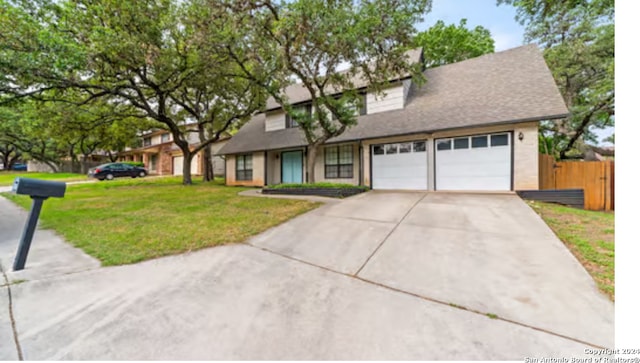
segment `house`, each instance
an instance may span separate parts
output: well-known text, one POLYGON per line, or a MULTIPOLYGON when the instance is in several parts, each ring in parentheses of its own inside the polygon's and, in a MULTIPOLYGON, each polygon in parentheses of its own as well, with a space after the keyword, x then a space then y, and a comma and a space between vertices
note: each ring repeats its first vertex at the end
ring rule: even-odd
MULTIPOLYGON (((315 168, 316 180, 364 185, 377 189, 501 191, 538 189, 538 121, 566 117, 568 111, 539 49, 532 44, 423 71, 427 82, 419 88, 408 78, 395 79, 381 97, 368 93, 365 86, 361 90, 367 103, 360 112, 357 125, 327 142, 318 152, 315 168)), ((302 133, 277 104, 270 100, 265 111, 253 117, 218 153, 226 156, 226 184, 231 185, 259 186, 307 181, 306 142, 302 133)), ((309 108, 308 93, 297 84, 285 89, 290 100, 295 100, 296 105, 309 108)))
MULTIPOLYGON (((118 154, 118 161, 131 161, 142 162, 151 174, 162 175, 182 175, 184 158, 179 147, 173 143, 173 139, 172 134, 168 131, 160 129, 156 129, 147 131, 141 135, 141 146, 136 148, 129 148, 118 154)), ((192 175, 201 175, 203 171, 204 149, 192 158, 191 171, 192 175)), ((224 157, 218 156, 213 156, 212 161, 213 165, 214 175, 219 176, 224 175, 224 157)), ((228 137, 217 142, 212 145, 212 151, 214 155, 218 152, 227 141, 228 137)), ((195 148, 199 143, 197 133, 190 133, 189 138, 191 149, 195 148)))

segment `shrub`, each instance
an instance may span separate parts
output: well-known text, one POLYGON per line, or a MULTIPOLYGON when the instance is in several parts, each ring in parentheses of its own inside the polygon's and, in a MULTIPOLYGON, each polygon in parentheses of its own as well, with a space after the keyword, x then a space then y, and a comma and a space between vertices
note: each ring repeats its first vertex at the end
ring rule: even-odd
POLYGON ((294 183, 286 184, 269 185, 267 188, 272 189, 324 189, 326 188, 331 189, 349 189, 368 190, 369 188, 365 186, 361 186, 343 183, 318 182, 311 184, 307 183, 299 184, 294 183))

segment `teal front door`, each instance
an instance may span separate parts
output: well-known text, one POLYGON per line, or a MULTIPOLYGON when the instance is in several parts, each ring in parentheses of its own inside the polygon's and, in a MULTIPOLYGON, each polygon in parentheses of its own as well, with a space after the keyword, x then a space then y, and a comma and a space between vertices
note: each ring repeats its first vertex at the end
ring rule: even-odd
POLYGON ((282 152, 281 156, 282 166, 281 164, 282 176, 282 183, 303 183, 303 166, 302 151, 290 151, 288 152, 282 152))

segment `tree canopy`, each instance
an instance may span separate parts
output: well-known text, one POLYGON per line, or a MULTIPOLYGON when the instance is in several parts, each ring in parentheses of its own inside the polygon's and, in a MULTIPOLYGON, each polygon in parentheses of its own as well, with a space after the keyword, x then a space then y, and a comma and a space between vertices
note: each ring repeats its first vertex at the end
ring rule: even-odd
POLYGON ((25 2, 14 3, 0 0, 0 29, 13 29, 0 39, 0 92, 18 97, 33 97, 43 101, 72 104, 82 107, 96 102, 119 107, 118 118, 134 118, 145 121, 152 120, 172 133, 174 142, 184 154, 183 184, 191 184, 190 164, 194 155, 217 140, 234 124, 244 121, 264 103, 263 91, 249 81, 233 76, 237 64, 219 52, 212 52, 217 33, 229 19, 217 13, 208 12, 202 1, 141 0, 132 2, 107 0, 98 2, 81 0, 25 2), (201 136, 200 143, 195 147, 189 143, 189 133, 197 133, 201 136))
POLYGON ((543 48, 545 58, 568 107, 572 115, 568 118, 552 122, 543 122, 541 128, 541 151, 562 158, 568 158, 573 153, 581 153, 579 147, 587 142, 597 142, 593 129, 614 126, 615 121, 614 52, 614 0, 501 0, 497 3, 512 4, 518 8, 517 19, 526 26, 525 40, 535 42, 543 48))
POLYGON ((425 66, 429 68, 452 63, 494 52, 495 50, 495 43, 491 35, 489 30, 481 26, 477 26, 471 30, 466 27, 467 20, 463 18, 457 26, 454 24, 446 25, 442 20, 438 20, 433 26, 426 30, 417 34, 415 38, 416 44, 423 48, 425 66))
MULTIPOLYGON (((421 16, 430 10, 432 0, 371 0, 365 1, 339 0, 327 2, 323 0, 273 1, 241 1, 209 1, 210 7, 221 9, 221 4, 226 5, 226 12, 234 14, 234 20, 228 24, 225 34, 226 50, 239 65, 251 63, 251 67, 241 66, 243 76, 261 85, 270 95, 300 127, 308 143, 307 165, 314 165, 318 147, 330 139, 342 134, 346 129, 356 124, 357 120, 356 110, 361 102, 358 89, 368 84, 368 92, 381 93, 391 79, 408 74, 420 75, 420 64, 410 64, 406 52, 413 46, 412 37, 415 32, 414 24, 421 20, 421 16), (297 109, 285 92, 286 87, 298 82, 309 94, 312 112, 297 109)), ((314 168, 308 168, 308 182, 315 182, 314 168)))

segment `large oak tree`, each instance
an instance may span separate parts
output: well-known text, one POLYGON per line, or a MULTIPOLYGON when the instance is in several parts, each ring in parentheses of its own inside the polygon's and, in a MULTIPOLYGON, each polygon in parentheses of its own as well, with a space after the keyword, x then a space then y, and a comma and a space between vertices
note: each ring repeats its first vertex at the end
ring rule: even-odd
POLYGON ((517 17, 526 27, 525 40, 535 42, 543 48, 545 59, 571 113, 570 117, 556 121, 546 121, 541 124, 541 152, 553 154, 562 159, 570 157, 572 153, 581 153, 576 147, 589 141, 597 141, 593 129, 615 126, 614 47, 614 0, 501 0, 497 2, 511 4, 517 7, 517 17))
POLYGON ((97 101, 127 106, 128 112, 118 115, 124 118, 150 119, 171 132, 174 142, 184 154, 183 184, 191 184, 191 161, 193 156, 219 139, 233 126, 246 120, 264 101, 263 90, 245 79, 235 77, 235 68, 242 65, 217 52, 212 51, 218 32, 229 20, 228 14, 210 11, 199 1, 146 0, 134 1, 105 0, 99 1, 71 0, 62 1, 14 2, 0 0, 0 29, 11 29, 0 36, 0 92, 18 97, 36 97, 44 101, 72 103, 81 106, 97 101), (189 141, 189 133, 198 133, 201 142, 194 146, 189 141), (73 99, 64 98, 68 90, 73 90, 73 99))
MULTIPOLYGON (((307 141, 307 165, 314 165, 319 147, 329 140, 338 136, 357 122, 356 107, 361 101, 357 90, 365 84, 369 92, 381 94, 391 79, 406 75, 420 77, 421 64, 410 64, 406 52, 413 47, 412 38, 415 33, 414 26, 431 7, 431 0, 335 0, 331 1, 315 0, 281 1, 259 0, 209 0, 209 6, 233 15, 234 20, 228 23, 224 33, 227 52, 237 63, 242 71, 241 75, 262 86, 299 126, 307 141), (285 92, 286 87, 298 82, 308 93, 313 113, 297 110, 285 92)), ((315 168, 309 167, 308 182, 315 183, 315 168)))

